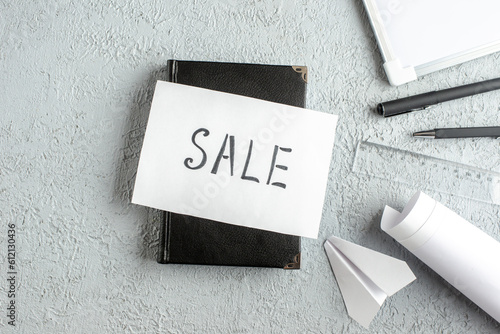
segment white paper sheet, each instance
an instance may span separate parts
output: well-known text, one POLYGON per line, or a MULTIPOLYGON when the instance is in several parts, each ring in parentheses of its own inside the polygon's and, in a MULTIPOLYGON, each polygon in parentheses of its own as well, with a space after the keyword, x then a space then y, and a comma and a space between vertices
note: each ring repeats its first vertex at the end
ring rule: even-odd
POLYGON ((440 203, 421 192, 417 192, 400 213, 387 205, 382 216, 381 228, 408 249, 416 256, 496 320, 500 322, 500 243, 440 203))
POLYGON ((494 43, 498 43, 500 39, 500 22, 497 15, 500 10, 500 3, 495 0, 450 0, 446 1, 422 0, 417 1, 411 0, 375 0, 379 9, 383 23, 395 54, 400 59, 402 67, 413 66, 418 66, 432 61, 494 43))
POLYGON ((388 296, 392 295, 416 279, 414 275, 405 262, 372 250, 332 236, 325 242, 324 247, 327 254, 333 271, 340 288, 346 307, 350 316, 363 326, 367 328, 388 296))
POLYGON ((337 116, 241 96, 208 90, 190 86, 158 81, 153 99, 139 164, 132 202, 138 204, 173 212, 206 218, 227 223, 306 237, 316 238, 319 229, 337 121, 337 116))

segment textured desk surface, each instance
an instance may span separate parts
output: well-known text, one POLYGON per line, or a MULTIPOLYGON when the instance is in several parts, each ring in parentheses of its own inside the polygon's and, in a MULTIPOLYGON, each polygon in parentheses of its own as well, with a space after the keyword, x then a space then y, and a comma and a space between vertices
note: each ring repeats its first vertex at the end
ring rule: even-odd
MULTIPOLYGON (((59 1, 43 3, 0 1, 0 114, 0 205, 1 235, 0 332, 7 332, 7 246, 8 223, 16 224, 16 320, 19 333, 366 333, 397 333, 464 332, 499 333, 499 325, 378 228, 384 204, 401 209, 416 189, 390 181, 378 184, 351 171, 357 142, 365 140, 500 172, 500 141, 485 139, 431 141, 412 139, 411 132, 439 127, 500 125, 499 91, 436 106, 429 110, 383 120, 371 110, 380 101, 497 77, 500 54, 495 54, 420 78, 416 81, 396 88, 388 85, 382 67, 382 60, 360 0, 318 1, 299 0, 265 1, 248 0, 188 1, 59 1), (159 265, 154 261, 158 231, 147 209, 129 204, 136 166, 148 115, 154 78, 170 58, 197 60, 307 65, 309 69, 308 108, 340 115, 322 223, 318 239, 304 239, 301 271, 248 268, 159 265), (418 280, 387 300, 367 331, 350 319, 321 244, 332 234, 407 261, 418 280)), ((500 241, 499 207, 437 194, 439 200, 500 241)))

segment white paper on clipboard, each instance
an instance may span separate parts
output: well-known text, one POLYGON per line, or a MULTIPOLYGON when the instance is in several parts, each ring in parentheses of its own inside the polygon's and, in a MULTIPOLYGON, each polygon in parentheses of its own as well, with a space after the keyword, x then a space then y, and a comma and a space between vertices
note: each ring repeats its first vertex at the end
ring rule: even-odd
POLYGON ((442 0, 438 1, 428 0, 363 0, 380 48, 384 61, 384 66, 389 82, 395 86, 415 80, 420 76, 495 52, 500 51, 500 21, 497 16, 500 11, 500 0, 442 0))

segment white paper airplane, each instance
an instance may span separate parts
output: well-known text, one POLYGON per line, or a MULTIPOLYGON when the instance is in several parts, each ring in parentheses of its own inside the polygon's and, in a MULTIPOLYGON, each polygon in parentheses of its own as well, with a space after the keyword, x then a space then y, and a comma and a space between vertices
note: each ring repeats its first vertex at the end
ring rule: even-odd
POLYGON ((364 327, 368 327, 387 297, 392 295, 416 279, 413 273, 405 262, 372 250, 332 236, 325 242, 324 246, 333 271, 339 286, 349 315, 364 327))

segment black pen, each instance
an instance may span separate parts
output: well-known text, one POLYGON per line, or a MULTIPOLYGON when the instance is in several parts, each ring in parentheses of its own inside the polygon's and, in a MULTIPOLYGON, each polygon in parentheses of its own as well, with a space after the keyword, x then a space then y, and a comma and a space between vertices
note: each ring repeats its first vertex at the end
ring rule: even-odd
POLYGON ((495 127, 480 127, 458 128, 444 128, 417 132, 413 133, 414 138, 415 137, 430 138, 434 139, 457 138, 484 137, 500 138, 500 126, 495 127))
POLYGON ((500 78, 485 81, 456 87, 438 91, 429 92, 392 101, 381 103, 377 105, 377 112, 385 117, 393 116, 413 111, 425 109, 429 106, 456 99, 500 89, 500 78))

